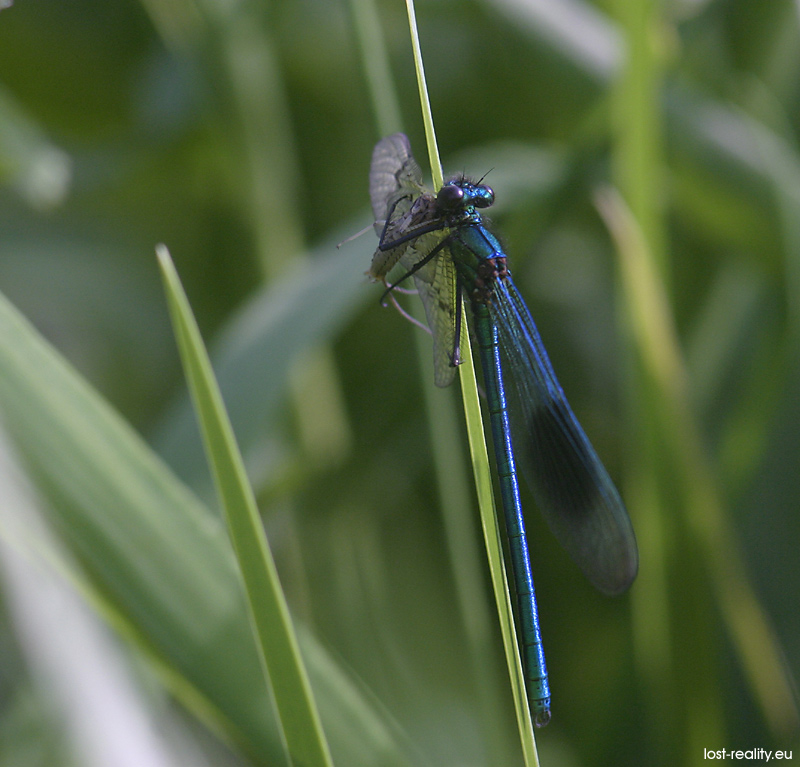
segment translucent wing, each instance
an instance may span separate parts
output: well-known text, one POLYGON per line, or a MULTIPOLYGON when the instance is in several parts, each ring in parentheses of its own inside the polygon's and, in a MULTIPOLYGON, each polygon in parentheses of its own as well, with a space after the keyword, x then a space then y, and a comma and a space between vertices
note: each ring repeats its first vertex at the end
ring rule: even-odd
MULTIPOLYGON (((427 321, 433 337, 434 373, 435 384, 440 387, 445 387, 451 384, 455 376, 456 369, 453 363, 453 355, 456 340, 455 333, 456 279, 455 268, 449 252, 442 252, 414 274, 414 280, 425 310, 427 321)), ((406 257, 400 262, 405 265, 406 257)), ((412 259, 418 254, 410 254, 412 259)))
POLYGON ((513 439, 518 458, 539 507, 558 540, 597 589, 608 594, 617 594, 626 590, 635 577, 638 569, 638 551, 630 519, 617 490, 571 409, 559 384, 530 313, 511 280, 498 281, 490 312, 497 326, 505 358, 504 368, 515 383, 515 391, 508 392, 521 417, 515 420, 513 439))
MULTIPOLYGON (((419 253, 426 242, 419 242, 415 250, 415 238, 408 237, 418 220, 431 220, 433 196, 423 186, 421 169, 412 156, 408 139, 403 133, 397 133, 381 140, 374 148, 370 172, 370 196, 375 220, 374 228, 382 244, 374 254, 369 273, 373 279, 383 280, 408 251, 419 253), (397 248, 385 246, 397 241, 397 248)), ((411 267, 406 263, 406 270, 411 267)))
POLYGON ((373 151, 370 172, 370 194, 377 235, 381 235, 387 215, 387 210, 396 199, 399 193, 412 195, 404 212, 407 212, 413 199, 426 191, 422 182, 422 171, 412 155, 408 138, 403 133, 397 133, 383 139, 377 143, 373 151))
MULTIPOLYGON (((422 171, 412 155, 408 138, 401 132, 380 140, 374 149, 370 173, 370 195, 375 221, 375 229, 384 247, 375 251, 369 273, 372 278, 385 281, 390 271, 399 264, 398 280, 431 252, 450 232, 445 229, 410 238, 416 228, 434 221, 437 214, 434 195, 422 184, 422 171), (410 237, 395 247, 385 246, 405 237, 410 237)), ((427 321, 433 335, 435 384, 442 387, 449 385, 455 376, 452 357, 455 346, 455 270, 450 253, 445 249, 414 273, 413 277, 425 310, 427 321)))

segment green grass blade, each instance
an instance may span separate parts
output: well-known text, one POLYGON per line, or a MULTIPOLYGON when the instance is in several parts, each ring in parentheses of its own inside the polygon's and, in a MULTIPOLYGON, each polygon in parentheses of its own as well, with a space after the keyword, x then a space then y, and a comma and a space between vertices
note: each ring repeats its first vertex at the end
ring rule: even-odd
MULTIPOLYGON (((277 727, 273 703, 262 674, 228 537, 218 518, 181 484, 140 436, 49 346, 13 306, 0 294, 0 405, 6 426, 42 497, 46 498, 51 519, 86 574, 67 573, 108 622, 141 653, 173 695, 210 728, 259 765, 286 765, 285 750, 277 727)), ((381 764, 403 767, 414 763, 390 719, 308 631, 300 635, 335 755, 345 764, 381 764)))
POLYGON ((425 130, 434 189, 438 190, 443 184, 443 173, 436 138, 429 96, 425 76, 416 20, 414 0, 406 0, 407 9, 416 73, 424 126, 425 130))
POLYGON ((200 334, 166 248, 162 246, 158 249, 159 261, 183 364, 201 424, 206 447, 230 534, 241 570, 260 657, 272 686, 275 701, 291 758, 296 764, 330 766, 332 761, 288 609, 245 470, 200 334))
MULTIPOLYGON (((493 489, 470 344, 468 334, 463 332, 461 346, 466 361, 460 370, 463 402, 482 525, 492 580, 510 676, 522 747, 527 765, 539 765, 525 690, 524 679, 511 606, 494 501, 493 489)), ((419 42, 413 0, 407 0, 412 43, 434 185, 436 189, 441 187, 443 180, 419 42)))
POLYGON ((175 695, 214 729, 245 749, 280 764, 280 752, 268 691, 258 675, 258 661, 245 618, 240 585, 224 533, 217 520, 176 479, 134 431, 50 347, 4 297, 0 296, 0 403, 8 429, 41 494, 48 499, 52 516, 61 534, 90 577, 107 620, 147 654, 175 695))
MULTIPOLYGON (((484 598, 485 584, 481 576, 481 551, 474 533, 473 520, 466 514, 471 505, 472 486, 462 452, 462 437, 457 406, 453 390, 437 390, 432 384, 434 376, 429 336, 412 331, 416 348, 435 468, 439 503, 445 530, 458 603, 478 694, 478 708, 482 722, 481 727, 495 760, 504 764, 509 757, 509 748, 502 736, 504 711, 500 698, 504 691, 495 681, 495 665, 486 662, 487 654, 494 652, 491 610, 484 598)), ((373 0, 351 0, 351 7, 370 91, 373 111, 380 136, 389 135, 401 126, 399 103, 389 70, 388 59, 373 0)), ((417 302, 409 313, 422 323, 426 320, 417 302)), ((426 110, 426 131, 433 136, 433 124, 428 103, 426 110)), ((416 25, 412 15, 411 30, 416 41, 416 25)), ((496 567, 493 571, 503 580, 503 570, 496 567)), ((426 93, 423 73, 421 93, 426 93)), ((438 157, 432 166, 441 168, 438 157)), ((418 41, 414 49, 419 51, 418 41)))
MULTIPOLYGON (((498 528, 491 476, 469 337, 463 317, 461 346, 465 361, 460 370, 463 403, 482 526, 511 683, 521 744, 526 765, 533 767, 539 764, 529 707, 527 700, 521 657, 519 650, 498 528)), ((407 6, 414 58, 434 186, 438 190, 444 184, 424 71, 413 0, 407 0, 407 6)))
MULTIPOLYGON (((372 295, 365 288, 365 267, 374 248, 365 236, 337 250, 336 243, 364 226, 365 221, 358 219, 348 223, 328 237, 293 269, 250 297, 219 331, 212 347, 213 365, 240 448, 247 459, 264 437, 264 425, 275 420, 274 414, 285 398, 290 371, 298 353, 315 345, 327 343, 372 295)), ((184 391, 167 409, 156 431, 156 447, 182 479, 196 489, 205 487, 209 479, 191 404, 184 391)))
POLYGON ((538 767, 538 756, 527 698, 521 658, 518 645, 494 500, 494 495, 472 356, 468 344, 468 335, 465 331, 462 335, 462 349, 467 350, 460 368, 460 376, 466 421, 482 527, 508 667, 522 749, 527 767, 538 767))

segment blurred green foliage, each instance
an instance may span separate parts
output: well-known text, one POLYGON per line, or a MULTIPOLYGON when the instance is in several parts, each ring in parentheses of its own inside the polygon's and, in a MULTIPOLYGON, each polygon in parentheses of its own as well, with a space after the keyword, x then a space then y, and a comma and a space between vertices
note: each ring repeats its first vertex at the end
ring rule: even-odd
MULTIPOLYGON (((514 720, 485 573, 453 392, 427 392, 432 377, 414 352, 415 328, 377 303, 379 292, 363 278, 375 240, 370 233, 336 250, 336 244, 368 224, 367 178, 371 149, 383 130, 406 129, 420 159, 425 156, 404 4, 379 2, 378 17, 405 125, 389 125, 372 98, 357 35, 360 2, 223 0, 18 1, 0 11, 0 290, 205 501, 215 504, 168 322, 152 247, 167 242, 212 351, 293 613, 309 638, 313 685, 330 702, 321 709, 337 764, 519 764, 514 720), (442 494, 459 500, 456 519, 442 514, 442 494)), ((492 215, 573 408, 628 500, 641 545, 641 572, 630 596, 610 601, 592 592, 534 514, 529 533, 554 700, 552 724, 537 737, 543 765, 700 764, 704 749, 799 749, 795 680, 800 672, 800 353, 800 10, 793 0, 677 0, 662 2, 422 1, 417 11, 433 110, 446 172, 489 173, 498 200, 492 215), (620 191, 621 214, 666 303, 636 312, 618 247, 596 207, 597 191, 611 185, 620 191), (635 321, 650 312, 668 330, 664 346, 635 321), (678 373, 660 380, 657 366, 674 350, 678 373)), ((188 545, 195 528, 164 523, 157 546, 78 509, 124 485, 128 470, 87 446, 85 461, 99 470, 58 469, 22 379, 0 368, 1 407, 56 525, 139 661, 216 733, 197 725, 150 690, 155 711, 168 710, 208 764, 281 764, 276 735, 254 735, 267 708, 247 650, 220 679, 202 676, 244 637, 242 609, 221 543, 188 545), (191 598, 208 631, 197 630, 198 656, 181 657, 180 620, 166 626, 125 591, 160 557, 188 580, 208 560, 224 585, 191 598), (81 491, 64 491, 71 470, 81 491)), ((13 609, 0 620, 0 764, 69 764, 53 744, 60 730, 32 682, 13 609)), ((53 396, 50 419, 68 451, 73 400, 53 396)), ((192 501, 158 491, 159 514, 201 515, 192 501)), ((173 486, 155 469, 142 469, 142 486, 173 486)), ((105 424, 103 412, 83 405, 89 423, 105 424)), ((144 507, 126 497, 127 514, 144 507)))

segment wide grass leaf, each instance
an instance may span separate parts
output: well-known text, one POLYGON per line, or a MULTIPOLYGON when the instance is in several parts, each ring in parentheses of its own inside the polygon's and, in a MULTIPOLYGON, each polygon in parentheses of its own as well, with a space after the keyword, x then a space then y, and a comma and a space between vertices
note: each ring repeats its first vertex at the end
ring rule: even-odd
POLYGON ((197 325, 167 249, 161 245, 157 251, 176 336, 185 372, 202 429, 205 446, 244 583, 251 621, 264 670, 272 684, 273 693, 292 764, 331 766, 331 757, 298 643, 286 600, 260 519, 253 491, 248 482, 244 465, 197 325))
MULTIPOLYGON (((249 755, 254 764, 285 764, 281 740, 248 621, 241 585, 225 530, 211 511, 197 500, 118 414, 66 363, 4 297, 0 295, 0 406, 7 426, 39 487, 50 503, 56 526, 92 579, 107 611, 106 617, 147 654, 175 695, 249 755)), ((313 656, 312 685, 320 685, 322 718, 330 735, 333 752, 341 764, 409 764, 397 745, 392 730, 318 643, 306 636, 303 642, 305 656, 313 656), (362 723, 353 738, 353 718, 362 723)))

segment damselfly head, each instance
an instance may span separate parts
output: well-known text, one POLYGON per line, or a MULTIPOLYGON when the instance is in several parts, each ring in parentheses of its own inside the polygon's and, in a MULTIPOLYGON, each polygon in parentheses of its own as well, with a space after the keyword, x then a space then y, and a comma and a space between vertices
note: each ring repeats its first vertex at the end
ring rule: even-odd
POLYGON ((473 187, 472 198, 473 205, 478 208, 489 208, 494 202, 494 193, 491 187, 480 184, 473 187))
POLYGON ((490 207, 494 201, 494 193, 490 186, 474 183, 462 178, 450 180, 440 188, 436 198, 437 204, 440 210, 450 213, 459 211, 470 206, 481 209, 490 207))
POLYGON ((464 190, 457 182, 451 181, 442 186, 437 195, 437 204, 439 208, 445 211, 455 211, 463 207, 465 195, 464 190))

